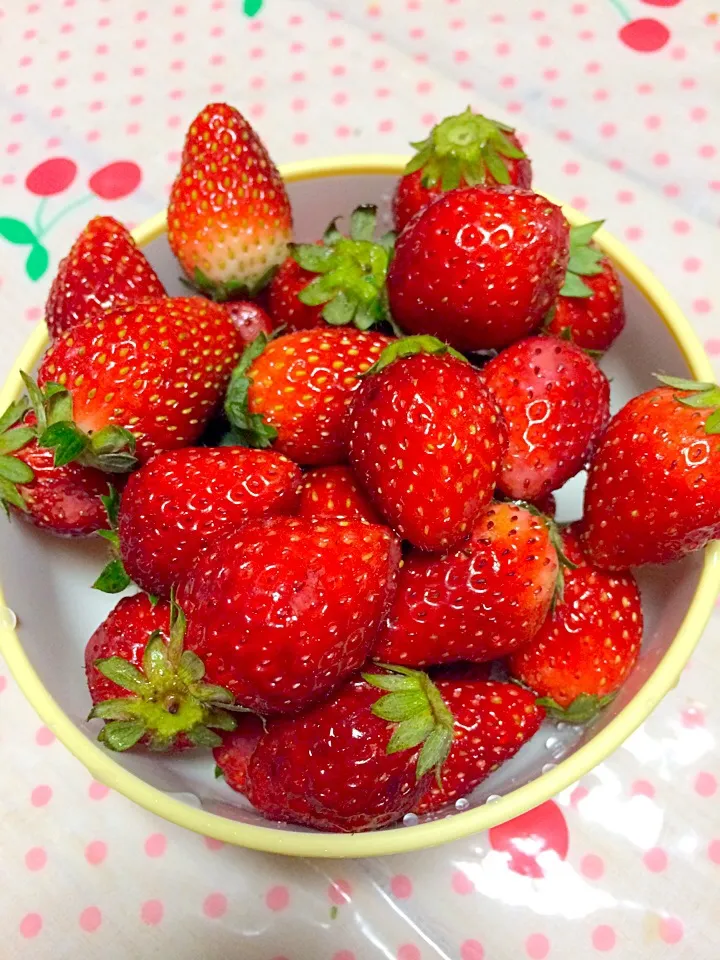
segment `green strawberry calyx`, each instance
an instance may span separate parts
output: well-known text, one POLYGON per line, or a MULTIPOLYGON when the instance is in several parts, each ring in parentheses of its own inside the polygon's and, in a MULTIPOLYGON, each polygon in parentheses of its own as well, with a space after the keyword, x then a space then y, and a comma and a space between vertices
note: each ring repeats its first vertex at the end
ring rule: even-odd
POLYGON ((551 545, 554 549, 557 557, 558 563, 555 585, 551 602, 551 612, 560 604, 564 603, 565 571, 577 569, 577 565, 568 558, 564 552, 560 528, 554 519, 541 511, 532 504, 524 501, 512 501, 525 509, 534 516, 542 520, 547 529, 551 545))
POLYGON ((593 296, 593 290, 581 279, 585 276, 594 276, 602 273, 602 261, 605 255, 591 243, 593 236, 603 224, 605 220, 600 220, 570 227, 570 244, 569 259, 564 283, 559 294, 566 297, 585 298, 593 296))
POLYGON ((242 300, 253 299, 268 285, 278 268, 279 264, 275 263, 258 275, 244 279, 235 279, 227 281, 216 281, 207 276, 199 267, 195 266, 191 280, 182 276, 181 281, 184 285, 218 303, 222 303, 231 300, 242 300))
POLYGON ((110 559, 100 574, 92 585, 94 589, 111 594, 119 593, 126 589, 132 582, 124 567, 120 552, 119 536, 117 531, 120 502, 120 497, 116 488, 108 484, 108 494, 101 497, 108 519, 109 529, 98 531, 98 535, 106 540, 110 545, 110 559))
POLYGON ((418 170, 422 170, 421 181, 424 187, 433 187, 439 184, 443 192, 455 189, 463 183, 469 186, 483 185, 488 181, 507 186, 511 181, 507 159, 524 159, 526 155, 507 135, 515 133, 513 128, 474 112, 469 106, 463 113, 445 118, 433 128, 425 140, 411 144, 417 151, 405 168, 405 174, 410 174, 418 170))
POLYGON ((441 771, 452 744, 454 732, 454 718, 435 685, 426 673, 401 666, 378 663, 377 666, 387 672, 380 674, 362 673, 363 679, 371 685, 387 692, 372 705, 372 712, 377 716, 396 725, 388 743, 386 753, 391 754, 421 746, 416 765, 416 775, 418 780, 434 769, 439 785, 441 785, 441 771))
POLYGON ((228 710, 233 708, 234 698, 226 689, 203 681, 205 669, 201 659, 191 651, 183 649, 185 626, 184 614, 173 598, 171 604, 169 640, 165 639, 160 631, 155 631, 146 642, 141 668, 118 656, 95 660, 95 666, 102 675, 127 691, 130 695, 99 701, 91 710, 88 719, 103 719, 105 723, 97 739, 114 752, 127 750, 142 740, 153 750, 160 751, 170 749, 181 735, 197 746, 210 747, 220 746, 222 739, 214 730, 229 731, 235 730, 236 720, 228 710))
POLYGON ((551 719, 573 725, 584 725, 596 717, 599 712, 609 705, 615 697, 615 693, 603 696, 581 693, 566 707, 562 707, 551 697, 542 697, 537 699, 536 704, 544 708, 551 719))
POLYGON ((720 433, 720 386, 710 382, 702 382, 659 374, 655 374, 656 379, 666 386, 683 391, 688 391, 690 395, 674 397, 677 401, 683 405, 691 408, 711 410, 705 421, 705 434, 714 435, 720 433))
POLYGON ((378 359, 369 369, 359 376, 359 378, 367 377, 378 373, 386 367, 398 360, 421 353, 436 355, 448 354, 461 361, 468 362, 467 358, 446 343, 430 335, 421 334, 397 339, 393 341, 383 350, 378 359))
POLYGON ((390 231, 375 241, 377 207, 363 204, 355 209, 350 218, 350 236, 345 236, 338 231, 335 219, 330 223, 320 244, 290 244, 291 256, 304 270, 319 274, 296 294, 302 303, 309 306, 323 305, 322 318, 332 326, 353 325, 362 331, 390 319, 385 288, 387 273, 393 252, 395 235, 390 231))
POLYGON ((131 432, 120 426, 111 424, 91 433, 84 431, 73 422, 73 403, 71 393, 62 385, 49 382, 41 389, 33 378, 21 370, 21 376, 25 384, 37 422, 36 429, 38 446, 54 450, 54 465, 59 467, 74 461, 107 473, 127 473, 137 465, 135 455, 135 439, 131 432))
POLYGON ((24 497, 18 487, 33 481, 34 475, 32 468, 19 458, 11 455, 23 448, 36 437, 36 428, 29 426, 19 425, 28 411, 28 400, 25 398, 10 405, 0 418, 0 500, 7 513, 10 505, 24 512, 28 510, 24 497))
POLYGON ((262 353, 269 342, 284 331, 282 327, 273 331, 269 336, 262 332, 246 347, 238 363, 232 372, 224 403, 225 413, 231 425, 231 430, 222 441, 223 445, 240 446, 262 449, 269 447, 277 437, 277 430, 263 419, 262 415, 249 412, 249 391, 252 381, 249 372, 253 363, 262 353))

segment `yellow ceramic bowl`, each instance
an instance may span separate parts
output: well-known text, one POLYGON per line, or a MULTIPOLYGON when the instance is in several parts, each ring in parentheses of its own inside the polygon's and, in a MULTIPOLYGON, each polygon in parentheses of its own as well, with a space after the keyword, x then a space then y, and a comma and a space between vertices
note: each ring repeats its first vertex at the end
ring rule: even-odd
MULTIPOLYGON (((647 628, 640 666, 609 711, 584 733, 547 731, 474 795, 468 809, 433 820, 368 834, 328 835, 264 822, 224 786, 213 785, 209 757, 202 770, 194 770, 201 761, 163 761, 110 754, 93 741, 96 731, 83 720, 88 707, 82 667, 82 649, 87 638, 115 601, 87 589, 101 560, 97 545, 61 543, 16 522, 1 525, 0 571, 6 602, 19 616, 17 633, 0 609, 0 649, 21 688, 49 728, 82 761, 95 778, 170 821, 219 840, 259 850, 305 857, 357 857, 405 852, 439 844, 495 826, 545 801, 584 775, 616 749, 675 684, 703 630, 720 586, 720 546, 715 542, 701 554, 669 569, 641 573, 647 628), (45 585, 42 602, 31 584, 28 570, 45 585)), ((651 385, 653 368, 710 381, 714 373, 689 323, 652 273, 608 233, 600 230, 598 241, 623 274, 629 317, 628 329, 602 364, 613 378, 614 407, 651 385)), ((377 202, 386 212, 393 183, 405 163, 402 157, 369 156, 340 158, 288 165, 282 170, 290 190, 300 239, 313 239, 334 215, 348 213, 359 202, 377 202)), ((134 230, 171 292, 182 292, 176 284, 177 270, 165 243, 165 215, 160 214, 134 230)), ((43 325, 34 332, 3 386, 0 403, 2 409, 21 393, 20 369, 33 369, 47 342, 43 325)), ((559 495, 559 510, 569 518, 580 509, 581 483, 578 479, 559 495)), ((576 211, 565 210, 572 223, 585 221, 576 211)))

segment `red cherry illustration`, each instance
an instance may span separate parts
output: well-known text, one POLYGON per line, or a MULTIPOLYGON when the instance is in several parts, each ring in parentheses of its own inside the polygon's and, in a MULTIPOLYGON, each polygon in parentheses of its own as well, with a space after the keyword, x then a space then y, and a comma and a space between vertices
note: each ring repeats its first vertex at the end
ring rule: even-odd
POLYGON ((134 191, 140 184, 142 177, 141 169, 137 164, 131 161, 115 161, 96 171, 89 179, 89 188, 100 198, 106 200, 113 200, 125 197, 134 191))
POLYGON ((677 5, 683 0, 642 0, 642 2, 652 6, 665 7, 672 7, 677 5))
POLYGON ((26 175, 25 185, 27 190, 37 196, 46 197, 58 194, 66 190, 73 182, 77 173, 77 166, 73 160, 61 157, 47 159, 36 166, 26 175))
POLYGON ((560 860, 565 860, 568 852, 569 838, 567 824, 561 811, 555 802, 548 801, 532 810, 527 812, 512 820, 490 829, 489 840, 493 850, 508 853, 508 868, 519 874, 534 878, 541 878, 545 875, 538 859, 539 855, 552 850, 560 860))
POLYGON ((664 24, 652 18, 643 18, 626 23, 620 30, 618 35, 621 41, 633 50, 640 52, 655 52, 663 48, 670 38, 670 32, 664 24))

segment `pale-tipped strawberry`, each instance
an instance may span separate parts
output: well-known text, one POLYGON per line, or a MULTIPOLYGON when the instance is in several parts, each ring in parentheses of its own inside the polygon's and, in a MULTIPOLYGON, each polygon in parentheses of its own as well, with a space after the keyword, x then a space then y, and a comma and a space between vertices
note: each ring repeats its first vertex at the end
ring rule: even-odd
POLYGON ((63 415, 39 436, 39 445, 54 448, 56 465, 77 461, 110 472, 125 472, 159 450, 180 448, 196 441, 221 402, 229 377, 242 349, 242 339, 225 308, 200 298, 158 298, 112 309, 101 316, 79 323, 60 337, 46 353, 37 375, 40 387, 56 383, 65 389, 63 415))
POLYGON ((432 337, 417 337, 394 341, 386 348, 375 367, 368 371, 352 405, 350 432, 350 463, 373 503, 389 525, 415 546, 425 550, 447 550, 469 536, 474 522, 491 499, 507 444, 504 422, 495 402, 483 385, 481 373, 444 344, 432 337))
POLYGON ((670 563, 720 537, 720 387, 712 383, 660 375, 662 385, 633 398, 613 417, 595 452, 589 468, 580 533, 584 549, 595 564, 606 569, 618 569, 650 563, 670 563))
POLYGON ((194 746, 216 747, 222 742, 217 731, 233 731, 236 719, 225 708, 233 706, 233 699, 226 689, 205 682, 203 662, 184 646, 185 619, 179 606, 161 601, 154 603, 143 593, 122 599, 89 640, 85 653, 86 678, 93 705, 89 718, 105 720, 97 738, 111 750, 124 751, 140 743, 155 751, 175 751, 194 746))
POLYGON ((414 216, 440 194, 461 187, 471 186, 514 185, 529 189, 532 177, 530 161, 525 154, 513 128, 474 112, 469 106, 462 114, 445 118, 433 127, 427 139, 411 144, 417 152, 407 165, 397 185, 393 199, 393 216, 396 230, 401 231, 414 216))
POLYGON ((301 465, 319 465, 341 463, 347 459, 350 402, 361 383, 360 376, 375 363, 390 339, 378 333, 347 328, 336 329, 327 326, 313 330, 297 331, 270 339, 261 334, 245 351, 232 376, 225 402, 225 410, 233 429, 228 441, 259 448, 270 446, 301 465))
POLYGON ((275 270, 287 255, 292 235, 292 214, 285 186, 265 147, 252 127, 238 110, 223 103, 212 103, 204 107, 193 121, 187 133, 180 171, 172 187, 168 212, 168 240, 189 282, 199 290, 216 300, 253 296, 266 285, 275 270))
POLYGON ((45 317, 50 337, 54 339, 71 327, 116 305, 164 295, 165 290, 155 271, 137 246, 128 230, 111 216, 94 217, 85 227, 66 256, 60 263, 46 303, 45 317))
POLYGON ((288 258, 273 279, 269 289, 269 308, 276 325, 285 325, 289 330, 306 329, 320 325, 345 326, 352 325, 364 331, 389 319, 385 290, 385 282, 394 242, 394 234, 388 233, 374 240, 377 214, 376 206, 366 205, 355 209, 350 218, 349 236, 342 235, 336 226, 337 220, 332 221, 320 243, 294 245, 288 258))
POLYGON ((569 339, 595 356, 606 351, 623 330, 626 320, 621 282, 612 262, 591 243, 592 236, 604 221, 597 221, 570 228, 570 257, 564 284, 545 324, 546 332, 569 339))

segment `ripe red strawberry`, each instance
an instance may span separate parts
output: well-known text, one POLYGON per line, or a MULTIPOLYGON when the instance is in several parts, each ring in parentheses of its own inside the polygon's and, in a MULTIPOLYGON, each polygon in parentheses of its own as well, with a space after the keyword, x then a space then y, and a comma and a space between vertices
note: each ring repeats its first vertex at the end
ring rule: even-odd
POLYGON ((105 512, 102 496, 109 492, 108 476, 95 469, 76 463, 55 466, 52 450, 38 446, 37 435, 64 413, 62 403, 58 403, 67 393, 62 389, 42 395, 30 381, 36 407, 28 411, 25 400, 10 405, 0 420, 0 503, 34 525, 59 536, 72 537, 88 536, 105 526, 105 512))
POLYGON ((180 589, 180 599, 188 618, 187 646, 204 660, 210 680, 228 688, 242 705, 260 713, 297 712, 326 695, 365 660, 393 593, 400 554, 399 543, 387 529, 360 522, 277 517, 264 521, 249 521, 244 527, 209 545, 180 589))
POLYGON ((313 469, 305 474, 301 492, 300 516, 311 518, 327 517, 350 520, 363 520, 376 524, 382 524, 382 520, 372 505, 349 467, 341 465, 313 469))
POLYGON ((187 650, 183 650, 184 618, 178 607, 161 601, 155 603, 141 593, 121 600, 90 638, 85 651, 85 667, 88 686, 94 706, 89 716, 107 721, 97 738, 111 749, 120 752, 141 743, 155 750, 180 750, 194 746, 218 746, 221 738, 210 728, 226 731, 234 730, 235 720, 222 708, 233 703, 227 691, 203 681, 204 669, 201 661, 187 650))
POLYGON ((240 443, 256 447, 272 446, 303 466, 338 463, 346 460, 349 423, 348 410, 353 394, 360 385, 359 375, 367 371, 391 339, 379 334, 348 329, 323 328, 309 331, 299 331, 278 337, 270 341, 262 335, 246 350, 232 377, 225 404, 225 410, 240 443))
POLYGON ((45 316, 50 337, 54 340, 67 329, 120 304, 150 297, 162 297, 165 293, 162 283, 126 228, 111 216, 95 217, 85 227, 73 245, 68 255, 61 261, 47 300, 45 316))
POLYGON ((172 449, 195 442, 220 402, 233 367, 241 352, 242 341, 224 308, 199 298, 159 298, 117 308, 78 324, 61 336, 45 355, 37 375, 40 386, 56 383, 68 389, 71 398, 64 420, 54 424, 40 437, 41 445, 55 448, 57 466, 74 459, 112 472, 127 470, 135 464, 131 451, 143 463, 157 450, 172 449))
POLYGON ((271 319, 262 307, 252 301, 229 301, 224 305, 230 315, 233 325, 241 336, 243 344, 248 345, 260 334, 270 335, 273 329, 273 324, 271 319))
POLYGON ((275 323, 284 325, 291 330, 307 329, 328 324, 335 326, 353 325, 362 331, 389 319, 385 291, 386 276, 394 242, 394 234, 389 233, 374 241, 377 212, 376 206, 364 205, 355 209, 350 218, 350 236, 345 236, 339 232, 333 219, 319 243, 294 245, 291 253, 271 282, 269 290, 269 305, 275 323))
POLYGON ((149 593, 166 598, 170 597, 173 587, 190 575, 202 550, 213 540, 241 526, 247 520, 282 514, 293 514, 298 510, 301 475, 299 468, 280 454, 237 447, 206 448, 200 447, 159 453, 130 477, 122 498, 118 517, 114 505, 109 509, 111 525, 117 524, 117 533, 107 532, 117 554, 95 584, 96 588, 112 593, 122 591, 132 581, 149 593))
POLYGON ((638 657, 642 638, 643 620, 639 591, 631 572, 607 573, 593 566, 583 555, 577 535, 577 523, 561 533, 564 552, 576 566, 566 573, 564 602, 557 605, 531 642, 512 653, 508 662, 511 674, 531 688, 542 698, 538 701, 554 717, 572 723, 585 723, 610 701, 631 671, 638 657))
POLYGON ((617 569, 649 563, 669 563, 720 536, 720 445, 715 438, 720 431, 720 388, 713 384, 660 376, 662 385, 630 400, 611 421, 590 464, 581 529, 583 547, 595 564, 605 569, 617 569))
POLYGON ((465 797, 502 764, 511 758, 539 730, 546 712, 535 703, 535 695, 511 683, 466 681, 436 680, 437 689, 454 717, 454 738, 447 758, 443 766, 441 784, 434 781, 414 808, 414 812, 421 814, 436 811, 457 800, 465 797))
POLYGON ((421 337, 396 341, 383 352, 377 370, 364 379, 351 410, 350 462, 374 504, 392 528, 415 546, 425 550, 448 549, 469 535, 473 522, 491 499, 506 446, 505 427, 496 405, 483 386, 480 372, 433 338, 421 337))
POLYGON ((452 742, 453 718, 428 676, 412 671, 401 672, 392 667, 384 674, 366 674, 347 683, 330 699, 315 706, 297 718, 271 719, 252 749, 257 728, 242 739, 229 738, 229 748, 215 750, 215 758, 232 787, 246 794, 251 803, 270 820, 286 821, 329 831, 356 832, 386 827, 409 812, 429 786, 432 769, 440 770, 452 742), (390 692, 378 699, 378 688, 390 692))
POLYGON ((580 347, 596 354, 606 352, 625 326, 625 313, 621 281, 610 260, 591 244, 591 239, 603 220, 570 228, 570 255, 565 282, 560 291, 560 295, 545 328, 547 332, 570 339, 580 347))
POLYGON ((512 184, 524 188, 530 188, 532 176, 531 165, 522 148, 513 128, 475 113, 469 108, 461 114, 445 118, 433 128, 426 140, 411 144, 417 152, 407 165, 404 174, 399 180, 393 199, 393 212, 395 228, 399 233, 416 214, 444 192, 461 187, 482 185, 491 186, 512 184))
POLYGON ((277 266, 285 259, 292 236, 292 219, 290 203, 281 177, 256 133, 238 110, 223 103, 212 103, 203 108, 192 123, 187 133, 180 170, 172 188, 168 212, 168 241, 189 281, 204 293, 218 300, 254 295, 267 283, 277 266))
POLYGON ((422 667, 461 660, 484 661, 492 660, 531 640, 544 621, 555 595, 562 590, 562 557, 558 553, 559 539, 553 523, 523 506, 509 503, 492 503, 474 523, 470 540, 456 551, 442 555, 431 555, 413 549, 406 555, 398 579, 398 588, 387 618, 374 647, 373 656, 383 662, 422 667))
POLYGON ((414 219, 397 240, 387 279, 388 304, 394 320, 408 334, 432 334, 464 352, 504 347, 539 327, 563 285, 569 253, 568 225, 559 207, 530 191, 507 187, 472 187, 443 194, 414 219))
POLYGON ((502 467, 498 485, 503 494, 515 499, 536 500, 557 489, 584 467, 609 417, 609 382, 588 355, 573 343, 546 337, 534 337, 514 343, 489 362, 481 371, 484 381, 498 403, 508 427, 509 445, 502 467))

